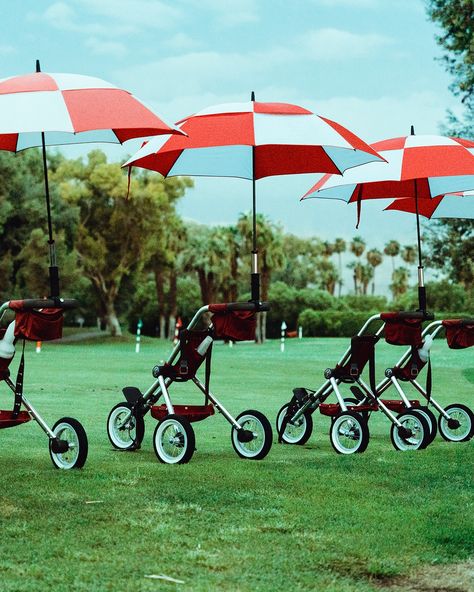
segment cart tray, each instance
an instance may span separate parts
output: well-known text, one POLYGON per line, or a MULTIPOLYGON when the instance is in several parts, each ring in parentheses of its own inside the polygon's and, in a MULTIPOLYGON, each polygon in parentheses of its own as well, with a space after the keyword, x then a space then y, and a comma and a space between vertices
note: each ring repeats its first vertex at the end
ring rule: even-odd
POLYGON ((27 411, 20 411, 19 415, 14 419, 12 410, 0 410, 0 429, 12 427, 28 422, 31 418, 27 411))
MULTIPOLYGON (((190 422, 200 421, 214 414, 214 406, 210 404, 208 405, 173 405, 175 414, 186 418, 190 422)), ((168 414, 167 406, 163 404, 161 405, 151 407, 151 416, 158 420, 162 421, 168 414)))
MULTIPOLYGON (((323 403, 319 405, 320 413, 327 416, 335 416, 341 413, 341 406, 337 403, 323 403)), ((358 412, 367 411, 365 412, 377 411, 378 407, 376 404, 366 404, 362 405, 347 405, 347 411, 358 412)))
MULTIPOLYGON (((402 412, 407 409, 405 405, 402 400, 394 399, 396 400, 389 400, 381 399, 381 401, 389 410, 397 412, 402 412)), ((420 407, 420 403, 419 400, 410 400, 411 407, 420 407)))

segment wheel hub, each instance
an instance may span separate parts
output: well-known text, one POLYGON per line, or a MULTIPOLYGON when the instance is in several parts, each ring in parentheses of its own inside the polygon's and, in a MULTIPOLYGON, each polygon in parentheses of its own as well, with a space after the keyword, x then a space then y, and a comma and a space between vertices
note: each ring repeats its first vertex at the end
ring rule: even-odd
POLYGON ((460 423, 457 419, 451 418, 447 422, 449 429, 454 430, 459 428, 461 424, 460 423))

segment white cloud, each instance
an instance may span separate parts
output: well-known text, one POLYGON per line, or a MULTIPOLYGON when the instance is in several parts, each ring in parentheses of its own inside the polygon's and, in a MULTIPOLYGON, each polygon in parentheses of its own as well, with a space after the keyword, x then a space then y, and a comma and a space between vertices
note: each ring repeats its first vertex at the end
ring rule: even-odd
POLYGON ((41 20, 62 31, 71 31, 93 36, 118 37, 139 33, 146 29, 161 29, 168 28, 175 24, 180 16, 180 11, 175 7, 157 0, 78 0, 68 4, 61 1, 50 4, 43 13, 28 13, 28 20, 41 20))
POLYGON ((183 32, 179 32, 174 35, 168 39, 163 42, 164 46, 174 51, 180 51, 184 52, 192 50, 202 45, 200 41, 196 38, 190 36, 183 32))
POLYGON ((369 57, 374 51, 392 42, 390 38, 375 33, 359 34, 335 28, 321 28, 323 29, 312 30, 304 34, 301 39, 306 51, 307 57, 317 60, 323 60, 330 61, 369 57))
POLYGON ((258 3, 254 0, 234 0, 231 2, 226 2, 222 0, 190 0, 186 0, 186 4, 191 8, 202 10, 208 10, 212 19, 216 21, 219 26, 226 27, 230 27, 248 23, 253 23, 259 21, 258 8, 258 3))
POLYGON ((86 39, 85 44, 86 47, 91 50, 92 53, 98 55, 106 55, 119 58, 123 57, 127 52, 125 45, 119 42, 113 41, 104 41, 94 37, 86 39))
POLYGON ((16 52, 16 50, 13 46, 4 44, 6 45, 0 45, 0 55, 9 55, 16 52))

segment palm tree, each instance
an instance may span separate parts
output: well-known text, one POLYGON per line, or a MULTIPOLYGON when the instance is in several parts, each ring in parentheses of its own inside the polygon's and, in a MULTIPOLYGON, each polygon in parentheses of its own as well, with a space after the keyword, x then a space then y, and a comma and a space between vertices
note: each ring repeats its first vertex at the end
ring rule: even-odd
POLYGON ((368 286, 370 282, 374 276, 374 269, 370 263, 360 266, 360 281, 362 288, 362 294, 367 295, 368 286))
POLYGON ((350 244, 350 251, 357 257, 357 261, 352 265, 347 266, 354 270, 353 278, 354 280, 354 287, 356 296, 360 292, 359 286, 361 278, 361 267, 360 258, 365 250, 366 244, 363 238, 359 236, 355 236, 350 244))
POLYGON ((408 289, 409 281, 409 270, 404 267, 400 267, 395 269, 392 276, 392 283, 389 288, 392 290, 393 298, 396 299, 397 297, 406 293, 408 289))
POLYGON ((369 264, 372 268, 372 288, 371 292, 373 296, 375 292, 375 279, 374 281, 375 273, 375 268, 381 264, 383 260, 383 254, 377 249, 375 248, 370 250, 366 254, 367 260, 369 264))
POLYGON ((401 256, 403 261, 408 264, 408 265, 413 266, 417 260, 417 247, 414 245, 405 245, 401 251, 401 256))
POLYGON ((346 243, 344 239, 340 238, 336 238, 334 244, 334 251, 338 256, 339 277, 338 286, 338 296, 341 297, 342 283, 343 283, 342 278, 342 253, 346 251, 346 243))
POLYGON ((392 258, 392 263, 393 273, 395 270, 395 258, 400 252, 400 245, 398 241, 394 240, 390 240, 385 246, 384 251, 384 253, 392 258))

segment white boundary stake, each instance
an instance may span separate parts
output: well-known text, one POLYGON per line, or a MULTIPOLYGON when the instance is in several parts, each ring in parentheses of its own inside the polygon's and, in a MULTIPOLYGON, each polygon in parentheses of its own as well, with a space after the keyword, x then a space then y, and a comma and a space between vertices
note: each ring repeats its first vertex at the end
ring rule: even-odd
POLYGON ((42 343, 41 341, 37 341, 36 344, 36 353, 41 353, 42 343))
POLYGON ((174 340, 173 341, 174 344, 177 344, 179 340, 179 332, 182 326, 182 322, 180 317, 178 317, 175 324, 174 340))
POLYGON ((281 336, 280 351, 283 353, 285 350, 285 337, 287 326, 285 321, 282 321, 281 326, 281 336))
POLYGON ((141 330, 143 323, 142 319, 139 319, 137 324, 136 339, 135 353, 139 354, 140 350, 141 330))
POLYGON ((303 330, 302 326, 299 326, 298 329, 298 338, 301 339, 302 339, 303 335, 303 330))

